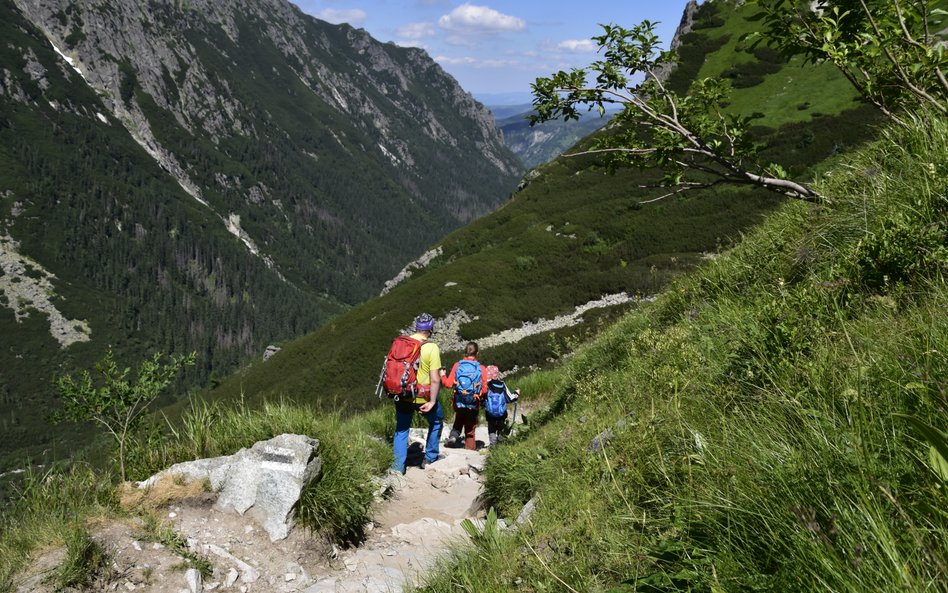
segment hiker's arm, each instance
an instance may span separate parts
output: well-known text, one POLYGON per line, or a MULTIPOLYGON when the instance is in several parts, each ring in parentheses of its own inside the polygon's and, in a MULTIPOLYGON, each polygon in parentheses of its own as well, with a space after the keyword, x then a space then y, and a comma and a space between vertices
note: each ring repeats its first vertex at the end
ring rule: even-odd
POLYGON ((441 384, 440 369, 436 368, 430 370, 429 374, 430 380, 430 393, 428 402, 421 405, 419 409, 420 413, 427 413, 436 405, 441 384))

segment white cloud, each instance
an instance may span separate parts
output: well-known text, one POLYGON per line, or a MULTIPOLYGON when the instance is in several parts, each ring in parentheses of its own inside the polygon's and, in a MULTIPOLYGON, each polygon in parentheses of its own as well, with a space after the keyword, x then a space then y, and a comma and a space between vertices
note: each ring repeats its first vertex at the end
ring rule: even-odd
POLYGON ((557 49, 578 53, 595 52, 599 47, 597 43, 590 39, 579 40, 572 39, 568 40, 562 41, 557 44, 557 49))
POLYGON ((421 49, 426 51, 430 51, 431 47, 427 44, 418 40, 401 40, 394 43, 401 47, 409 47, 421 49))
POLYGON ((515 32, 523 30, 526 26, 525 21, 519 18, 504 14, 488 7, 469 4, 466 3, 457 7, 448 14, 439 18, 438 25, 443 28, 451 31, 476 33, 481 32, 487 33, 492 32, 515 32))
POLYGON ((363 10, 359 9, 345 9, 325 8, 313 14, 318 18, 334 24, 348 23, 354 26, 359 26, 363 24, 367 17, 367 13, 363 10))
POLYGON ((429 22, 418 22, 414 23, 411 23, 400 26, 396 29, 396 34, 400 37, 406 39, 419 39, 434 36, 436 32, 433 23, 429 22))
POLYGON ((457 57, 451 57, 440 55, 434 58, 435 61, 443 65, 466 66, 470 66, 476 68, 504 68, 519 67, 523 65, 518 62, 513 60, 481 59, 469 56, 457 57))

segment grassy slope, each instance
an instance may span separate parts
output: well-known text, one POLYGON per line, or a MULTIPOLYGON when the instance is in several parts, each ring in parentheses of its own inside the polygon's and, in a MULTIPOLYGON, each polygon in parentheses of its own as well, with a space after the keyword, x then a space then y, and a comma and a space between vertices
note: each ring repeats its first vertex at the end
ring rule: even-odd
POLYGON ((539 501, 530 521, 514 534, 488 533, 431 579, 425 591, 838 591, 948 591, 948 515, 945 511, 945 484, 930 464, 928 443, 898 413, 941 427, 948 407, 948 317, 946 199, 943 190, 948 181, 948 120, 921 121, 911 130, 889 131, 883 139, 833 167, 819 186, 833 202, 824 208, 788 203, 733 250, 675 285, 653 304, 632 312, 579 352, 567 366, 539 382, 555 381, 549 412, 535 415, 530 430, 492 455, 487 468, 487 504, 513 518, 530 498, 539 501))
MULTIPOLYGON (((328 407, 341 399, 349 410, 371 405, 377 365, 393 335, 423 309, 438 316, 458 308, 478 318, 462 327, 463 338, 477 339, 528 321, 571 312, 575 306, 617 291, 651 295, 698 262, 702 253, 725 248, 780 203, 766 192, 722 189, 642 208, 636 205, 642 173, 625 171, 612 175, 597 167, 594 160, 560 159, 538 169, 538 177, 493 214, 451 234, 439 244, 445 253, 386 296, 368 302, 343 315, 315 333, 285 345, 284 351, 267 363, 256 362, 223 383, 210 397, 230 400, 242 396, 254 401, 283 396, 328 407)), ((851 103, 852 91, 836 111, 824 105, 822 115, 774 129, 758 128, 765 156, 799 175, 842 148, 860 142, 872 132, 862 124, 873 117, 866 108, 839 111, 851 103)), ((684 39, 686 47, 699 49, 682 52, 683 73, 705 72, 709 63, 723 70, 730 61, 745 58, 730 46, 706 54, 702 49, 713 37, 735 37, 751 27, 748 9, 715 3, 702 5, 702 28, 684 39)), ((589 315, 584 326, 540 336, 485 352, 485 358, 505 368, 546 363, 565 347, 590 334, 616 312, 589 315)), ((801 103, 823 86, 791 88, 801 103)), ((735 90, 735 103, 743 96, 759 97, 757 86, 735 90)), ((687 79, 675 83, 687 86, 687 79)))
MULTIPOLYGON (((778 72, 764 76, 761 83, 741 90, 733 96, 730 108, 734 113, 747 114, 760 113, 763 117, 756 121, 760 126, 777 127, 785 124, 809 121, 816 114, 834 115, 855 107, 857 94, 848 81, 830 64, 815 65, 803 63, 801 59, 795 57, 778 72)), ((718 52, 710 53, 697 73, 700 78, 718 76, 738 64, 758 61, 742 37, 760 30, 760 23, 754 19, 757 12, 751 4, 733 8, 733 0, 718 0, 714 3, 720 6, 719 12, 725 23, 722 27, 711 29, 696 29, 719 43, 723 42, 718 52)))

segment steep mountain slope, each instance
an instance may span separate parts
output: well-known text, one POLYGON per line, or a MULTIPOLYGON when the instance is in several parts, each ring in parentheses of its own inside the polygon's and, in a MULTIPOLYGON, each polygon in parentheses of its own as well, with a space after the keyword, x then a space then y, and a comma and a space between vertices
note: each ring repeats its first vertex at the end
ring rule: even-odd
POLYGON ((607 123, 610 119, 601 117, 596 113, 584 114, 581 120, 559 121, 550 121, 531 126, 527 117, 532 113, 529 105, 527 108, 506 116, 494 111, 497 122, 504 136, 505 143, 522 161, 527 168, 532 168, 549 161, 563 153, 581 139, 592 133, 607 123))
MULTIPOLYGON (((316 333, 289 344, 272 360, 251 365, 223 384, 211 397, 275 398, 282 396, 330 406, 344 400, 347 411, 372 404, 377 368, 391 338, 423 309, 444 320, 436 339, 448 352, 448 363, 468 339, 483 343, 482 358, 507 369, 544 364, 568 351, 585 335, 598 329, 602 321, 634 305, 636 299, 655 295, 672 279, 737 241, 743 232, 782 202, 773 195, 759 191, 721 188, 645 206, 637 202, 652 195, 635 188, 655 172, 620 171, 610 175, 589 156, 578 159, 561 158, 532 172, 509 202, 495 212, 455 232, 433 247, 417 265, 409 265, 383 295, 337 318, 316 333)), ((780 128, 759 127, 755 131, 766 158, 783 164, 796 175, 808 175, 822 161, 870 137, 875 114, 855 101, 852 90, 821 103, 822 114, 795 109, 780 128)), ((718 62, 726 69, 732 61, 747 62, 750 54, 724 42, 750 24, 753 8, 719 0, 696 8, 687 25, 693 30, 680 34, 682 62, 668 82, 685 88, 704 65, 718 62)), ((788 100, 803 102, 823 87, 785 84, 786 78, 808 78, 811 66, 782 62, 760 77, 759 85, 779 85, 788 100)), ((736 89, 735 103, 747 93, 759 93, 758 84, 736 89)))
POLYGON ((122 359, 133 360, 151 351, 198 351, 200 362, 191 380, 226 371, 240 360, 260 353, 267 342, 311 331, 330 316, 376 292, 386 278, 438 236, 495 207, 519 179, 519 162, 505 147, 489 115, 422 51, 377 43, 363 31, 316 21, 282 0, 87 2, 71 0, 0 1, 0 270, 0 413, 4 451, 50 438, 40 419, 48 409, 51 374, 90 364, 111 343, 122 359))

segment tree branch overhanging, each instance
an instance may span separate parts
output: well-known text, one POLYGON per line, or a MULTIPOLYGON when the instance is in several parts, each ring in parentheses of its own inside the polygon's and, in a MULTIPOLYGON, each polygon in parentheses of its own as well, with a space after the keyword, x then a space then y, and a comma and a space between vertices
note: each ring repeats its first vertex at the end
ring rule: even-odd
POLYGON ((605 59, 593 63, 589 68, 557 73, 548 78, 538 78, 533 86, 535 115, 531 117, 531 124, 560 118, 571 119, 578 118, 581 107, 591 110, 598 106, 602 114, 604 104, 620 104, 624 109, 616 117, 631 128, 629 133, 600 136, 593 146, 567 155, 571 157, 597 155, 608 157, 612 165, 646 169, 658 167, 675 183, 669 185, 680 189, 645 203, 697 189, 727 184, 756 186, 793 199, 815 202, 824 200, 817 191, 802 183, 765 173, 769 168, 781 173, 780 167, 756 166, 751 171, 746 164, 756 161, 754 150, 747 138, 748 119, 724 114, 723 106, 730 92, 726 82, 710 79, 696 81, 688 95, 680 97, 655 76, 655 68, 660 59, 669 59, 669 52, 661 52, 651 23, 645 22, 629 30, 612 24, 603 26, 605 34, 595 38, 605 59), (709 179, 685 180, 681 174, 691 171, 709 179), (643 75, 644 81, 633 85, 629 81, 643 75))

